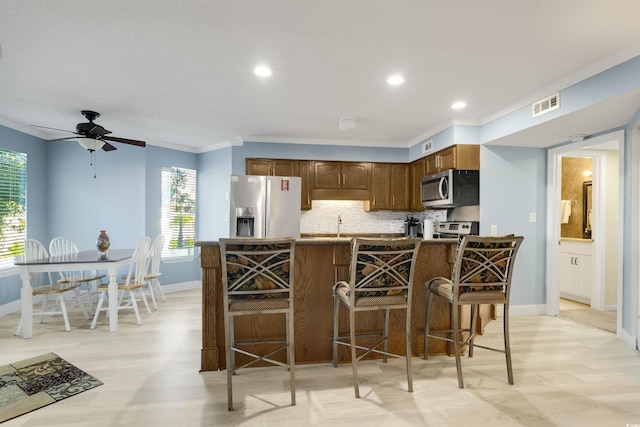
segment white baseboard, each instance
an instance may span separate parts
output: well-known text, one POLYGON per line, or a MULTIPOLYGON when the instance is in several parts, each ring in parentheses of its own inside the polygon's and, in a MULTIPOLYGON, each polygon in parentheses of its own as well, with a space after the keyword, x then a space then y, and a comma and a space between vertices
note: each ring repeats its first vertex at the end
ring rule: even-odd
MULTIPOLYGON (((185 282, 173 284, 163 285, 162 288, 165 294, 182 291, 194 289, 201 288, 201 281, 192 281, 188 282, 185 282)), ((17 300, 0 306, 0 317, 20 311, 21 307, 20 300, 17 300)), ((37 297, 34 297, 33 303, 35 304, 39 302, 37 297)))
POLYGON ((185 282, 173 284, 163 285, 162 288, 165 294, 170 293, 194 289, 198 289, 202 287, 202 281, 191 281, 189 282, 185 282))
MULTIPOLYGON (((529 305, 515 305, 511 304, 510 307, 510 314, 515 316, 536 315, 545 315, 545 304, 529 305)), ((499 315, 503 315, 503 306, 496 306, 496 311, 500 311, 499 315)))
POLYGON ((0 317, 20 311, 21 307, 20 300, 17 300, 0 306, 0 317))
POLYGON ((637 337, 629 335, 628 331, 621 329, 622 330, 618 331, 617 337, 621 340, 630 348, 636 350, 638 350, 637 343, 637 337))

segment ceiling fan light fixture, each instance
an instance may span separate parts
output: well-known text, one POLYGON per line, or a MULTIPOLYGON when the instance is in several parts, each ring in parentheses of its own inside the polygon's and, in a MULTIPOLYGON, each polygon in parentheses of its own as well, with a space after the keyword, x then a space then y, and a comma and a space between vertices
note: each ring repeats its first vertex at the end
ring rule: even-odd
POLYGON ((345 131, 353 129, 356 127, 356 118, 351 116, 344 116, 339 118, 338 122, 338 126, 341 131, 345 131))
POLYGON ((105 144, 105 142, 100 140, 94 139, 96 138, 80 137, 82 138, 76 138, 77 142, 84 148, 87 150, 91 151, 95 151, 101 149, 105 144))

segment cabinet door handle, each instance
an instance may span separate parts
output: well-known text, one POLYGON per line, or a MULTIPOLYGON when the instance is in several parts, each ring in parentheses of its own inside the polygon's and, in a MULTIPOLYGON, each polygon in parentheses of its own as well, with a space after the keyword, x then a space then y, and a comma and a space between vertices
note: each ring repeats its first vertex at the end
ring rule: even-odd
POLYGON ((344 174, 343 173, 342 178, 343 186, 346 185, 346 175, 344 174))
POLYGON ((578 257, 575 257, 575 264, 577 267, 578 263, 578 257))
POLYGON ((375 207, 376 203, 376 195, 374 195, 373 198, 373 204, 375 207))
POLYGON ((392 206, 395 206, 395 195, 392 195, 392 206))
POLYGON ((338 174, 338 183, 339 187, 341 183, 341 176, 342 175, 338 174))

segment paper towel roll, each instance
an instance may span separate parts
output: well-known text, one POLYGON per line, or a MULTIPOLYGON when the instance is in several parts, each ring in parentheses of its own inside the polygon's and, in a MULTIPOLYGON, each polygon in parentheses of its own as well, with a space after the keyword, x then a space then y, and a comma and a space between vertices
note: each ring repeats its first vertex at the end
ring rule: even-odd
POLYGON ((424 221, 423 228, 423 239, 431 239, 433 238, 434 230, 434 224, 433 220, 427 219, 424 221))

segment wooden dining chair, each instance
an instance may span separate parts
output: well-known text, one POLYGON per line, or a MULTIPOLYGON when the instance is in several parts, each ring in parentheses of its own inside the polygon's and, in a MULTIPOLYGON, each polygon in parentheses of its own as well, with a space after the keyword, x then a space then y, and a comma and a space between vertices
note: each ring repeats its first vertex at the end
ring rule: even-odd
POLYGON ((437 277, 425 282, 426 301, 425 306, 424 359, 428 359, 428 343, 430 338, 442 340, 453 343, 459 388, 464 388, 460 354, 468 347, 468 356, 473 357, 474 347, 505 353, 509 384, 514 384, 512 368, 509 333, 509 305, 512 277, 516 255, 524 238, 519 236, 491 237, 466 235, 459 242, 452 278, 437 277), (491 304, 502 305, 504 309, 503 320, 503 331, 504 345, 502 349, 479 345, 474 341, 477 334, 475 322, 479 304, 491 304), (447 302, 451 310, 451 327, 437 330, 430 328, 430 306, 434 296, 447 302), (462 326, 460 316, 463 306, 470 306, 470 321, 468 326, 462 326))
POLYGON ((333 356, 332 361, 333 367, 337 366, 338 358, 338 346, 350 347, 354 389, 356 398, 360 398, 357 362, 368 355, 381 355, 383 362, 387 362, 387 356, 404 357, 406 362, 406 373, 409 392, 413 392, 411 366, 411 315, 410 311, 412 294, 414 267, 418 251, 422 242, 421 238, 375 239, 355 238, 352 243, 352 250, 349 281, 338 281, 333 288, 334 307, 333 312, 334 331, 332 345, 333 356), (402 310, 405 317, 404 327, 405 355, 396 354, 388 352, 389 330, 389 318, 391 310, 402 310), (356 313, 378 311, 382 312, 382 331, 369 330, 356 332, 356 313), (349 319, 349 335, 339 335, 339 317, 341 305, 347 308, 349 319), (369 340, 369 346, 364 346, 365 340, 369 340))

